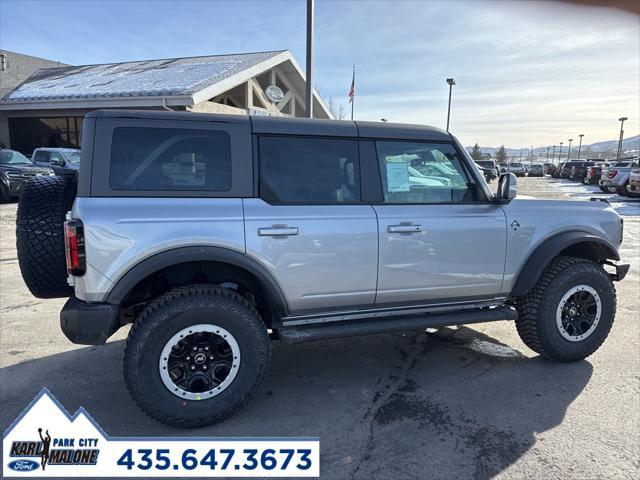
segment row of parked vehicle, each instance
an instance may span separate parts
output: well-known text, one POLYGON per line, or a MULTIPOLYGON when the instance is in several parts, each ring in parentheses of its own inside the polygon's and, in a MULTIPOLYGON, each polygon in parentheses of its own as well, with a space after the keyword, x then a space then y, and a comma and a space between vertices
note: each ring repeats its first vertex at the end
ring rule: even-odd
POLYGON ((581 182, 585 184, 598 185, 601 190, 606 193, 616 193, 622 196, 628 196, 632 198, 640 198, 640 165, 638 157, 627 157, 614 161, 606 161, 598 159, 573 160, 562 163, 556 166, 552 164, 545 164, 545 172, 555 178, 563 178, 581 182))
POLYGON ((501 174, 508 173, 512 173, 518 177, 523 177, 527 175, 531 177, 543 177, 545 172, 542 164, 532 164, 528 165, 522 162, 513 162, 497 164, 494 160, 476 160, 475 162, 484 174, 488 183, 495 179, 501 174))
POLYGON ((0 150, 0 202, 5 203, 20 195, 23 185, 31 179, 37 176, 70 175, 77 176, 80 163, 80 150, 63 148, 36 148, 30 158, 17 151, 6 149, 0 150))

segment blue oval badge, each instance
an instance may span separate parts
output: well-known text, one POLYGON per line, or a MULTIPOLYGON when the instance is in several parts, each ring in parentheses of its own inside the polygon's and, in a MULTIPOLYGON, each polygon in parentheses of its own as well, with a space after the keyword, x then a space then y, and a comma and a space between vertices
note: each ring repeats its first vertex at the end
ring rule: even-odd
POLYGON ((30 460, 16 460, 9 463, 8 466, 11 469, 15 471, 33 471, 37 469, 39 465, 37 462, 30 460))

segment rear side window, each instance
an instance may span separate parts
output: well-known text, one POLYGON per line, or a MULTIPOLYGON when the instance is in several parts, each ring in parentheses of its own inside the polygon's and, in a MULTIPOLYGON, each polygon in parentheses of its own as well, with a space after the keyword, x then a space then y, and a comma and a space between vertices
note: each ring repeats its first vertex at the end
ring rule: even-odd
POLYGON ((231 160, 229 135, 225 132, 195 129, 150 128, 146 127, 118 127, 113 131, 110 168, 110 186, 116 190, 160 191, 165 190, 204 191, 228 191, 231 186, 231 160))
POLYGON ((347 203, 356 203, 360 201, 360 190, 358 149, 356 141, 343 139, 280 137, 259 138, 260 180, 260 196, 265 200, 272 203, 336 204, 347 203))

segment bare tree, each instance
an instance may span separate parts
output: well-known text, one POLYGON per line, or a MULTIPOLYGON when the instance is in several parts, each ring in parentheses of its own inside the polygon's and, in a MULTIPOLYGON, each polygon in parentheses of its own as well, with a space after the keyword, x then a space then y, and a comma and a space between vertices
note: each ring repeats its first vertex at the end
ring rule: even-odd
POLYGON ((334 101, 332 97, 327 98, 329 99, 325 99, 325 103, 326 103, 328 108, 334 119, 339 120, 343 120, 346 116, 346 110, 344 104, 339 104, 334 101))

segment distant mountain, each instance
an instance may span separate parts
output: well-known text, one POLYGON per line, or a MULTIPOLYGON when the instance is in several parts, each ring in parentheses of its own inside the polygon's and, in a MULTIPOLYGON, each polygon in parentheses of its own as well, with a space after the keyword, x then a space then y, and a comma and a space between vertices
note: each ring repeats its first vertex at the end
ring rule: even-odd
MULTIPOLYGON (((618 144, 618 140, 610 140, 595 143, 588 145, 583 144, 581 149, 585 152, 597 153, 608 152, 613 152, 617 151, 618 144)), ((623 139, 623 151, 640 151, 640 135, 623 139)), ((490 153, 493 158, 499 147, 481 147, 480 148, 483 153, 490 153)), ((519 156, 521 149, 505 147, 508 156, 519 156)), ((546 155, 547 146, 542 147, 537 147, 533 149, 534 155, 546 155)), ((522 153, 523 157, 529 154, 529 148, 523 148, 522 153)), ((563 153, 567 151, 568 145, 564 144, 562 148, 563 153)), ((473 146, 466 146, 467 150, 471 152, 473 146)), ((573 144, 571 149, 577 148, 577 144, 573 144)), ((556 146, 556 155, 560 147, 556 146)), ((549 146, 551 149, 553 146, 549 146)))

